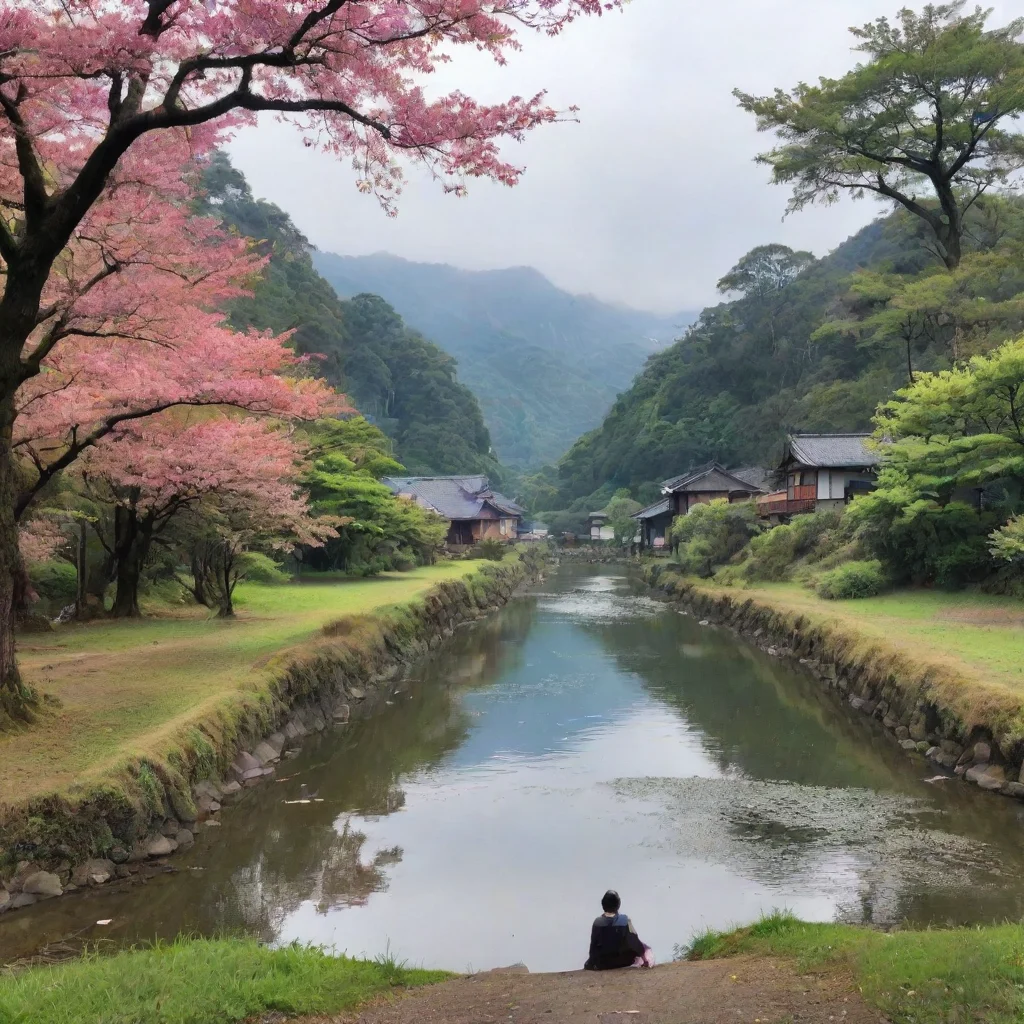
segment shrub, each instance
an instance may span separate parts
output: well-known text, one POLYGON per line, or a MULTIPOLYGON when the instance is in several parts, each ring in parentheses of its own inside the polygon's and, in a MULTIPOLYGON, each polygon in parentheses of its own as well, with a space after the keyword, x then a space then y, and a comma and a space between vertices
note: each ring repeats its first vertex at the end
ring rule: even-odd
POLYGON ((57 606, 63 606, 74 602, 77 594, 77 572, 73 565, 65 561, 53 560, 30 565, 28 571, 30 580, 39 597, 57 606))
POLYGON ((255 551, 249 551, 244 554, 244 574, 246 579, 252 582, 267 584, 281 584, 291 582, 292 576, 282 569, 282 565, 264 553, 255 551))
POLYGON ((780 581, 789 578, 795 564, 800 560, 817 561, 827 557, 840 545, 846 543, 848 530, 843 529, 842 512, 836 508, 794 517, 790 523, 779 525, 750 539, 750 557, 745 565, 744 574, 749 580, 780 581))
POLYGON ((708 578, 712 575, 716 566, 725 564, 745 547, 750 538, 761 530, 753 502, 731 504, 724 498, 693 506, 689 513, 676 517, 671 528, 671 542, 678 547, 678 561, 684 572, 708 578))
POLYGON ((821 573, 812 579, 811 584, 818 595, 829 600, 842 599, 863 598, 878 595, 885 587, 887 581, 880 562, 876 560, 846 562, 833 569, 821 573))
POLYGON ((507 545, 503 542, 494 538, 488 538, 479 542, 475 547, 474 552, 476 557, 494 561, 501 561, 504 557, 507 551, 507 545))

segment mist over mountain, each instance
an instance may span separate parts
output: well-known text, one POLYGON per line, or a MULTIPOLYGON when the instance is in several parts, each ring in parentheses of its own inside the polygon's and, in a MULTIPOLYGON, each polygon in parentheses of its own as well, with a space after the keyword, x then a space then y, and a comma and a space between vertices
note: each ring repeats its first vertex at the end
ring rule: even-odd
POLYGON ((598 426, 620 392, 627 388, 650 356, 681 335, 697 314, 687 311, 665 317, 564 292, 531 267, 472 272, 447 265, 412 262, 386 253, 353 257, 315 251, 314 266, 343 299, 365 292, 380 295, 414 328, 457 359, 459 376, 479 398, 498 458, 512 466, 531 467, 558 459, 582 434, 598 426))

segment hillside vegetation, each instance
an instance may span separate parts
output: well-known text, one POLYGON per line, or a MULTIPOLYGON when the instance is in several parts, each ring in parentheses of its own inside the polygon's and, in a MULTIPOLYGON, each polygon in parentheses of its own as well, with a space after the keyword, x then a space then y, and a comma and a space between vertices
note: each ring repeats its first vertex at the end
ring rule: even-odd
POLYGON ((562 291, 535 270, 523 267, 492 271, 468 271, 441 264, 416 263, 386 254, 355 257, 315 252, 314 265, 344 299, 366 291, 382 296, 409 323, 457 359, 461 377, 479 398, 499 458, 509 466, 535 468, 562 455, 581 434, 597 425, 620 391, 627 387, 649 354, 674 337, 694 319, 688 311, 666 317, 618 307, 562 291))
POLYGON ((600 507, 618 487, 627 487, 642 500, 655 500, 657 482, 713 458, 728 465, 775 464, 788 431, 870 431, 876 407, 920 372, 947 368, 973 353, 989 351, 1024 328, 1024 267, 1019 258, 1024 239, 1024 205, 1017 199, 993 196, 977 203, 968 216, 967 252, 959 269, 950 272, 935 258, 916 219, 897 212, 866 227, 821 260, 779 245, 762 246, 743 257, 718 285, 729 300, 705 310, 681 339, 650 358, 632 386, 619 397, 601 426, 581 438, 555 467, 547 467, 531 479, 528 497, 540 509, 600 507))
POLYGON ((218 153, 204 177, 207 207, 239 233, 250 238, 269 259, 263 278, 253 283, 253 295, 233 302, 230 324, 240 330, 250 327, 292 332, 297 350, 316 357, 315 369, 346 395, 353 404, 395 441, 397 457, 410 473, 485 473, 500 478, 501 469, 491 453, 491 439, 475 395, 458 379, 455 359, 405 324, 394 308, 376 294, 358 294, 344 302, 314 268, 309 243, 282 209, 254 197, 243 175, 218 153))

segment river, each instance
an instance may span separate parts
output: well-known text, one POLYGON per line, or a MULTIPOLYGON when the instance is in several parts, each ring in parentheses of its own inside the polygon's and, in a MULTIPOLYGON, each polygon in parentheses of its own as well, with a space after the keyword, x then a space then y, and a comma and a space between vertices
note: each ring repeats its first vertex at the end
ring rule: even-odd
POLYGON ((920 759, 911 759, 871 722, 838 705, 800 668, 767 656, 721 628, 701 626, 674 607, 653 601, 616 568, 566 565, 490 618, 467 628, 404 682, 379 715, 309 741, 298 758, 280 766, 278 781, 248 793, 189 853, 171 860, 177 871, 139 884, 83 892, 0 918, 0 958, 9 958, 70 935, 125 943, 175 935, 243 930, 273 942, 311 942, 354 955, 393 954, 411 964, 472 971, 524 961, 533 971, 581 967, 592 918, 605 888, 617 888, 642 937, 664 961, 698 929, 748 922, 764 910, 785 906, 803 918, 854 922, 938 924, 999 921, 1024 915, 1024 807, 951 781, 925 781, 936 774, 920 759), (314 802, 296 804, 302 784, 314 802))

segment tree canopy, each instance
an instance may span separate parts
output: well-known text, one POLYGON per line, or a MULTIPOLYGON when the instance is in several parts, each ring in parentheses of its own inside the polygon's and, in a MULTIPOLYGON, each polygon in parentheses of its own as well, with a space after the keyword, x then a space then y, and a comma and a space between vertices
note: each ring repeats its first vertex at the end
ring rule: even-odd
POLYGON ((773 182, 793 188, 789 208, 796 211, 814 202, 834 203, 843 191, 859 198, 867 194, 898 204, 929 226, 936 252, 949 269, 959 265, 965 215, 982 194, 1007 183, 1024 165, 1024 139, 1010 125, 1024 110, 1024 19, 1016 19, 996 30, 985 29, 989 12, 979 8, 964 14, 965 0, 927 5, 920 14, 904 7, 893 22, 884 17, 851 30, 866 59, 840 79, 821 78, 816 86, 800 82, 791 92, 779 88, 770 96, 758 97, 735 90, 740 106, 757 117, 758 130, 775 132, 782 144, 757 158, 772 169, 773 182))

